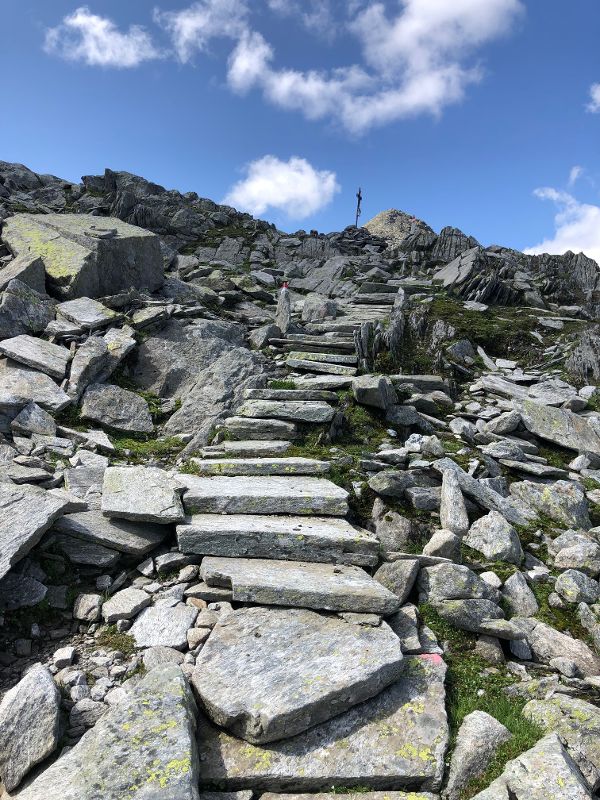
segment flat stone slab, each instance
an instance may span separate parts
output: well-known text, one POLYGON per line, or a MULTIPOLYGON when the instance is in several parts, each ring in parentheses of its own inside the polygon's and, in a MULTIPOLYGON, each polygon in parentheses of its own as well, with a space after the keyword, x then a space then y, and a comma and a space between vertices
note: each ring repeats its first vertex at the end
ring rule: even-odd
POLYGON ((106 384, 91 384, 85 391, 81 408, 81 414, 82 418, 121 432, 150 433, 154 432, 154 425, 147 401, 136 393, 117 386, 106 384))
POLYGON ((232 589, 234 602, 307 608, 329 611, 349 611, 387 615, 394 613, 400 606, 399 598, 357 566, 337 566, 326 564, 291 561, 211 557, 203 558, 200 574, 202 579, 210 586, 232 589))
POLYGON ((119 321, 123 316, 105 306, 101 303, 88 297, 80 297, 78 298, 64 302, 57 305, 57 315, 63 318, 80 329, 89 331, 112 325, 119 321))
POLYGON ((165 603, 147 608, 139 615, 128 632, 133 636, 137 646, 141 648, 160 646, 181 650, 187 647, 187 630, 193 626, 199 610, 193 607, 180 604, 175 606, 165 603))
POLYGON ((13 360, 31 367, 61 381, 65 376, 68 364, 71 358, 70 351, 64 347, 53 344, 43 339, 27 335, 20 335, 0 342, 0 353, 13 360))
POLYGON ((129 587, 117 592, 108 600, 102 605, 102 616, 106 623, 110 624, 122 620, 130 620, 146 607, 150 605, 152 601, 151 596, 142 590, 132 587, 129 587))
POLYGON ((181 552, 202 555, 293 560, 375 566, 379 557, 379 541, 367 531, 357 529, 343 519, 329 518, 257 515, 229 515, 197 514, 188 518, 185 524, 177 525, 177 540, 181 552))
POLYGON ((201 453, 204 458, 221 458, 226 457, 231 458, 248 457, 267 458, 282 456, 288 451, 291 446, 291 441, 263 441, 259 440, 239 441, 233 441, 225 440, 219 444, 208 446, 202 449, 201 453))
POLYGON ((335 413, 334 408, 327 403, 312 401, 283 401, 261 400, 248 400, 237 410, 240 416, 256 418, 270 418, 317 424, 325 423, 331 421, 335 413))
POLYGON ((57 547, 67 558, 72 563, 82 565, 91 565, 102 569, 114 567, 120 558, 120 553, 109 548, 67 535, 57 535, 55 541, 57 547))
POLYGON ((27 405, 32 401, 46 410, 57 413, 71 403, 71 399, 54 381, 51 377, 41 372, 5 359, 0 359, 0 412, 7 415, 12 419, 27 405))
POLYGON ((281 389, 247 389, 244 393, 245 400, 307 401, 316 401, 338 403, 338 397, 335 392, 319 390, 281 389))
POLYGON ((195 458, 189 459, 201 476, 216 476, 220 475, 231 476, 314 475, 323 475, 330 471, 330 462, 313 459, 296 457, 292 458, 214 459, 212 460, 195 458))
POLYGON ((115 518, 108 518, 98 511, 93 510, 65 515, 54 525, 54 530, 89 544, 100 545, 110 549, 140 557, 156 548, 165 538, 169 532, 164 525, 160 525, 148 523, 138 523, 115 518))
POLYGON ((192 680, 197 693, 213 721, 249 742, 264 743, 290 737, 318 724, 375 695, 399 677, 402 669, 402 654, 399 640, 385 623, 377 629, 304 610, 252 608, 239 610, 228 615, 213 629, 197 660, 192 680))
POLYGON ((333 363, 329 363, 318 361, 312 361, 305 358, 300 359, 288 357, 285 362, 287 367, 293 370, 307 371, 335 375, 353 377, 358 373, 356 368, 333 363))
POLYGON ((32 255, 41 257, 48 281, 54 293, 62 298, 95 297, 112 294, 135 287, 154 291, 163 284, 164 270, 159 237, 148 231, 117 219, 80 214, 16 214, 4 223, 3 238, 15 255, 32 255))
POLYGON ((81 800, 101 797, 105 800, 147 800, 165 798, 172 800, 198 800, 198 784, 199 765, 194 735, 196 704, 185 677, 177 665, 169 664, 154 668, 95 724, 75 746, 43 772, 34 782, 19 794, 19 800, 81 800))
POLYGON ((183 521, 185 516, 180 495, 172 478, 162 469, 151 467, 137 467, 108 467, 104 474, 101 509, 106 516, 162 524, 166 524, 183 521))
POLYGON ((32 549, 68 506, 68 501, 37 487, 0 482, 0 578, 4 577, 11 568, 32 549))
POLYGON ((524 400, 521 404, 517 404, 523 423, 528 430, 541 438, 571 450, 579 452, 590 452, 596 455, 600 455, 600 436, 594 427, 583 417, 568 410, 541 405, 531 400, 524 400))
POLYGON ((293 351, 289 353, 288 358, 308 361, 315 361, 323 363, 353 366, 357 365, 357 356, 354 354, 348 355, 344 355, 329 353, 318 353, 299 351, 293 351))
POLYGON ((349 493, 326 479, 309 477, 257 477, 250 481, 243 477, 200 477, 188 475, 180 475, 181 482, 187 487, 184 496, 184 503, 187 514, 208 513, 251 514, 275 514, 345 516, 348 509, 347 498, 349 493))
POLYGON ((287 421, 271 419, 256 419, 240 416, 228 418, 224 421, 223 426, 228 430, 231 435, 240 440, 291 440, 297 437, 298 430, 295 424, 287 421))
POLYGON ((374 789, 403 789, 435 791, 441 786, 448 735, 444 688, 445 664, 439 655, 405 657, 403 676, 395 683, 373 698, 300 735, 273 745, 253 746, 214 726, 203 716, 199 717, 198 736, 199 753, 202 763, 201 786, 218 784, 224 790, 252 788, 258 791, 328 791, 332 785, 351 788, 358 786, 374 789))
POLYGON ((352 385, 352 377, 328 375, 316 376, 311 376, 305 375, 294 379, 295 384, 298 388, 316 390, 336 390, 348 388, 352 385))

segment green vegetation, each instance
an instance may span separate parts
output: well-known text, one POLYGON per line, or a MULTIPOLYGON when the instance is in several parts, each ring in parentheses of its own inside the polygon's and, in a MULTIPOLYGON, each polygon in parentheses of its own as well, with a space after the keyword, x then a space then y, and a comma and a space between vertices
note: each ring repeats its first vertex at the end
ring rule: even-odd
POLYGON ((143 463, 147 459, 156 458, 171 460, 183 450, 184 444, 178 437, 154 438, 135 438, 131 435, 111 435, 111 439, 116 451, 114 455, 117 459, 127 458, 130 463, 135 464, 143 463))
POLYGON ((136 651, 135 640, 130 634, 119 632, 115 625, 110 625, 103 628, 96 639, 97 644, 101 647, 121 652, 126 656, 130 656, 136 651))
POLYGON ((294 381, 290 380, 271 380, 268 384, 268 388, 274 390, 292 390, 296 389, 296 385, 294 381))
POLYGON ((74 404, 72 404, 63 409, 55 415, 55 420, 57 425, 80 431, 87 431, 89 426, 84 423, 81 417, 80 409, 74 404))
POLYGON ((545 458, 550 466, 556 467, 562 469, 567 469, 568 465, 574 458, 574 453, 556 445, 547 444, 539 447, 539 456, 545 458))
POLYGON ((576 611, 576 605, 570 605, 563 609, 557 608, 553 608, 548 604, 548 599, 554 588, 551 583, 533 583, 531 586, 533 592, 539 605, 539 610, 536 616, 539 620, 553 627, 560 632, 569 632, 575 637, 591 644, 589 633, 581 624, 578 619, 576 611))
POLYGON ((441 618, 432 606, 425 604, 419 610, 424 621, 434 632, 440 641, 448 641, 450 650, 444 657, 448 667, 446 679, 446 703, 451 735, 449 752, 453 751, 458 730, 466 715, 476 710, 487 712, 507 727, 513 735, 511 740, 499 748, 484 774, 470 785, 460 800, 467 800, 475 795, 501 774, 506 763, 534 745, 543 734, 541 729, 524 718, 521 712, 527 700, 507 696, 504 690, 516 681, 504 668, 493 668, 473 651, 476 640, 475 635, 458 630, 441 618))

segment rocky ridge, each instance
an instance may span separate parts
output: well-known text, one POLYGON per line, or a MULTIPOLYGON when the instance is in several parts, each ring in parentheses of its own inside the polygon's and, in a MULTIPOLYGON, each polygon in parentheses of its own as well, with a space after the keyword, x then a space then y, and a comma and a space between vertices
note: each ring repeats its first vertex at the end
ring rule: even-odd
POLYGON ((340 792, 373 800, 525 800, 594 798, 600 786, 596 729, 600 726, 600 372, 595 332, 600 269, 583 255, 529 257, 501 248, 485 248, 455 228, 436 232, 401 212, 385 212, 371 226, 326 235, 301 231, 289 235, 227 207, 108 170, 77 185, 0 161, 0 328, 0 467, 0 797, 10 799, 161 797, 212 800, 325 800, 340 792))

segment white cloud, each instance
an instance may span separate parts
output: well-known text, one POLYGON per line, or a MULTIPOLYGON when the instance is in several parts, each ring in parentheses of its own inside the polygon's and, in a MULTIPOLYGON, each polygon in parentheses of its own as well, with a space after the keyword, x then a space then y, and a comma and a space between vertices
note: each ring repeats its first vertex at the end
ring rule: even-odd
POLYGON ((583 175, 584 171, 583 167, 579 166, 580 165, 576 165, 571 168, 569 175, 568 184, 569 187, 573 187, 579 178, 583 175))
POLYGON ((127 68, 136 67, 142 62, 161 57, 161 53, 155 47, 149 34, 141 26, 133 25, 124 33, 120 32, 111 20, 92 13, 85 5, 64 18, 61 24, 46 31, 44 50, 68 60, 81 61, 92 66, 127 68))
POLYGON ((169 32, 178 58, 183 63, 190 61, 196 51, 204 51, 212 38, 222 37, 236 39, 240 38, 247 29, 248 6, 246 0, 199 0, 186 9, 174 12, 162 12, 156 8, 154 12, 154 20, 169 32))
POLYGON ((600 113, 600 83, 594 83, 590 88, 590 101, 586 107, 589 112, 594 113, 600 113))
POLYGON ((255 215, 264 215, 268 209, 283 211, 290 218, 303 219, 323 208, 331 202, 335 194, 340 190, 335 173, 328 171, 315 169, 307 160, 294 156, 285 162, 272 155, 267 155, 250 163, 245 167, 246 177, 234 185, 222 202, 255 215))
POLYGON ((293 0, 266 0, 270 10, 284 17, 296 17, 309 31, 331 41, 338 31, 338 25, 335 20, 335 16, 331 0, 293 0))
POLYGON ((299 110, 311 119, 332 118, 354 133, 361 133, 373 126, 422 113, 439 114, 446 106, 462 99, 469 84, 482 80, 482 71, 478 66, 465 63, 468 56, 484 44, 508 32, 524 9, 520 0, 454 0, 403 0, 401 11, 390 20, 382 3, 373 2, 355 16, 348 28, 361 44, 365 65, 342 67, 328 72, 277 69, 272 66, 273 51, 265 58, 264 38, 258 44, 261 58, 252 59, 252 42, 247 41, 241 53, 235 50, 230 59, 230 84, 239 92, 259 87, 269 101, 284 108, 299 110), (231 73, 237 74, 239 55, 260 65, 245 82, 231 80, 231 73))
POLYGON ((557 207, 555 218, 555 225, 556 229, 553 238, 548 239, 524 251, 529 254, 549 253, 554 254, 562 254, 570 250, 576 253, 583 252, 600 264, 600 207, 580 202, 569 193, 551 188, 541 188, 534 191, 535 196, 541 199, 552 201, 557 207))

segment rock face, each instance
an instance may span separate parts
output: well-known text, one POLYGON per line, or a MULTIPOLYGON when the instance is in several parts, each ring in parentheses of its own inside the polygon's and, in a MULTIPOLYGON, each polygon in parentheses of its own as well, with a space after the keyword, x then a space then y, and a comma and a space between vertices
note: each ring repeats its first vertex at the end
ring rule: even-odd
POLYGON ((0 778, 6 789, 10 791, 18 786, 21 781, 31 768, 51 754, 57 746, 59 738, 59 726, 60 694, 50 672, 42 665, 38 664, 33 666, 21 681, 6 693, 0 705, 0 778))
POLYGON ((99 789, 106 800, 121 800, 125 797, 142 800, 167 796, 173 800, 199 800, 197 790, 199 767, 194 735, 196 709, 193 697, 180 668, 174 665, 166 665, 154 669, 123 697, 122 701, 101 718, 74 748, 60 758, 18 796, 23 800, 79 800, 96 796, 99 789))
POLYGON ((325 791, 333 784, 342 787, 364 786, 375 789, 388 785, 434 792, 441 786, 444 754, 448 735, 443 688, 445 666, 439 655, 406 658, 403 677, 375 697, 297 736, 270 746, 253 746, 237 739, 201 718, 198 729, 198 743, 200 758, 204 766, 201 778, 202 785, 218 784, 225 790, 249 788, 272 791, 325 791))
POLYGON ((230 613, 214 630, 202 651, 193 678, 195 688, 212 719, 249 742, 264 743, 298 734, 338 714, 376 694, 400 677, 402 657, 399 641, 388 627, 370 628, 300 610, 271 610, 256 608, 230 613))
POLYGON ((160 287, 163 281, 163 266, 158 237, 142 229, 124 223, 117 219, 66 214, 52 214, 42 215, 18 214, 5 221, 3 238, 15 256, 31 255, 40 257, 44 263, 48 285, 52 293, 63 299, 82 297, 98 297, 134 287, 152 291, 160 287))

